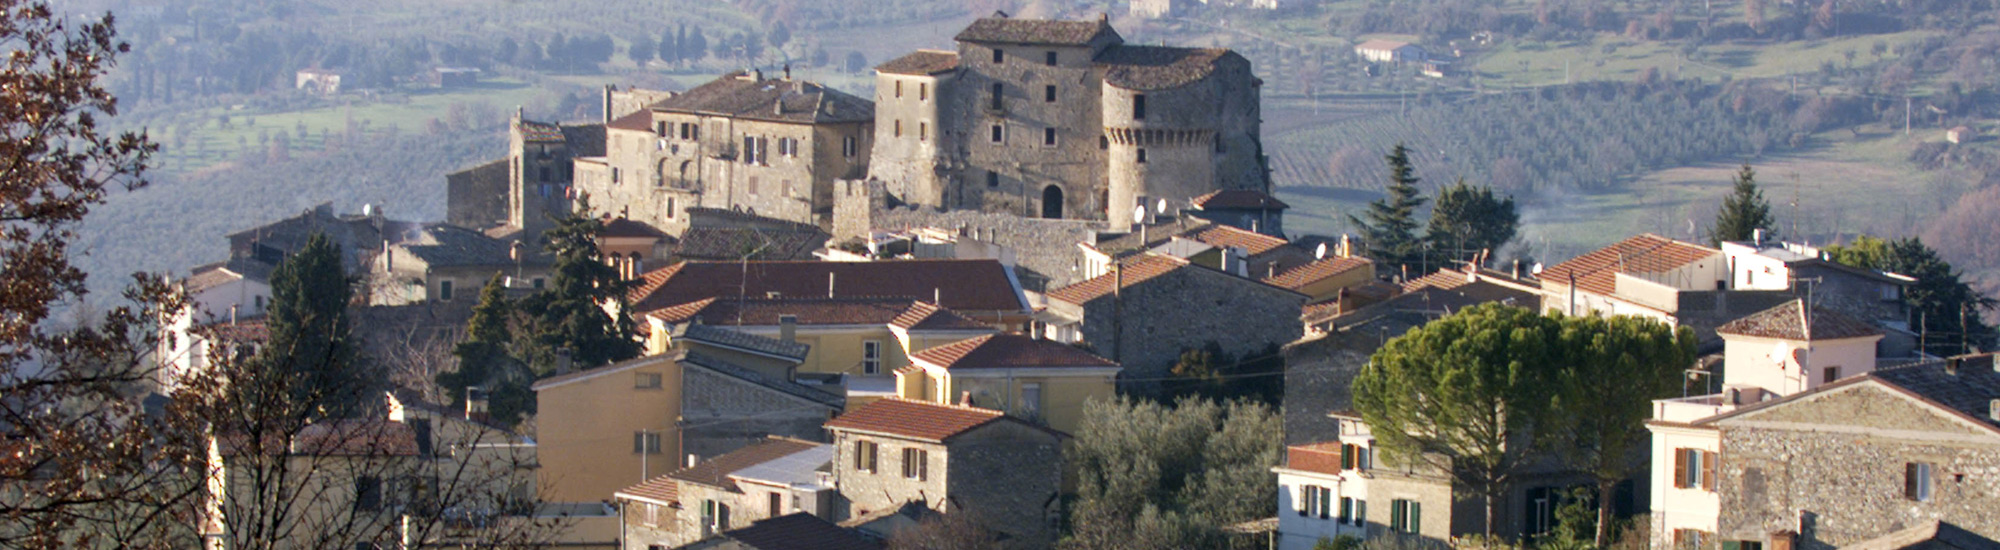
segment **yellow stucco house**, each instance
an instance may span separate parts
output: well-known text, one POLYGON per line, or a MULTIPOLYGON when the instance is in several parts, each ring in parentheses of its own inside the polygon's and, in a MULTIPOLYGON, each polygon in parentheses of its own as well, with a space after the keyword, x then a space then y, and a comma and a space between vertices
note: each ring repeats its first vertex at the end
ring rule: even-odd
POLYGON ((1082 421, 1084 403, 1091 398, 1108 399, 1115 397, 1114 379, 1122 369, 1117 363, 1064 343, 1016 334, 990 334, 914 352, 910 366, 896 370, 897 398, 940 404, 965 404, 998 410, 1068 433, 1075 433, 1082 421))

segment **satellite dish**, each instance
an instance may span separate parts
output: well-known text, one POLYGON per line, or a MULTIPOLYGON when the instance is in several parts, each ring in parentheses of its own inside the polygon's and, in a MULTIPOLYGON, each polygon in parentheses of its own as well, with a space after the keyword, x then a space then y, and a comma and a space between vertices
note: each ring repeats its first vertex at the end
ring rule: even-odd
POLYGON ((1794 362, 1803 368, 1807 363, 1807 350, 1803 348, 1792 349, 1791 355, 1794 362))
POLYGON ((1322 242, 1323 243, 1318 244, 1315 250, 1315 259, 1324 259, 1327 252, 1327 248, 1326 244, 1322 242))
POLYGON ((1160 199, 1157 204, 1156 211, 1160 214, 1167 214, 1169 203, 1164 199, 1160 199))
POLYGON ((1134 219, 1133 217, 1134 222, 1138 222, 1143 223, 1145 216, 1145 209, 1143 205, 1135 206, 1133 213, 1134 219))
POLYGON ((1531 269, 1531 273, 1537 275, 1541 274, 1543 271, 1543 264, 1539 263, 1535 263, 1531 269))
POLYGON ((1776 366, 1783 367, 1787 360, 1792 357, 1792 348, 1784 342, 1778 342, 1769 357, 1770 357, 1776 366))

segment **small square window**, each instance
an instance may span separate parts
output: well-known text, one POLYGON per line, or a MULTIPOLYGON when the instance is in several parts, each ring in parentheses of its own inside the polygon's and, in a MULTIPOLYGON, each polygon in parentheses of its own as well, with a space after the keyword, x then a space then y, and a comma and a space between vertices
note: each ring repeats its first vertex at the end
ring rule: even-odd
POLYGON ((1934 465, 1926 462, 1906 462, 1905 497, 1910 500, 1922 502, 1933 500, 1933 477, 1934 465))
POLYGON ((903 97, 903 82, 899 80, 894 83, 894 97, 899 98, 903 97))
POLYGON ((634 389, 658 389, 662 387, 662 374, 658 373, 636 373, 634 389))
POLYGON ((1046 52, 1046 65, 1051 66, 1056 66, 1058 63, 1058 53, 1054 51, 1046 52))
POLYGON ((1004 143, 1004 125, 1000 124, 992 124, 990 128, 990 138, 992 143, 1004 143))
POLYGON ((1043 143, 1046 146, 1055 146, 1057 143, 1057 128, 1045 128, 1043 143))
POLYGON ((1057 97, 1057 87, 1053 85, 1047 85, 1045 88, 1045 102, 1055 102, 1057 97))
POLYGON ((918 135, 919 140, 923 141, 927 140, 927 122, 919 122, 918 135))
POLYGON ((995 188, 999 186, 999 174, 996 172, 986 172, 986 185, 990 188, 995 188))
POLYGON ((996 48, 992 50, 992 62, 995 64, 999 64, 1004 63, 1004 52, 1000 49, 996 48))
POLYGON ((1146 96, 1142 94, 1134 94, 1132 97, 1132 119, 1137 120, 1143 120, 1146 116, 1146 96))
POLYGON ((1147 150, 1143 148, 1136 149, 1136 163, 1142 164, 1147 163, 1147 150))
POLYGON ((1831 383, 1838 380, 1840 377, 1840 367, 1836 366, 1829 366, 1824 369, 1823 374, 1823 383, 1831 383))
POLYGON ((927 83, 919 82, 918 89, 918 97, 920 101, 928 101, 927 87, 927 83))

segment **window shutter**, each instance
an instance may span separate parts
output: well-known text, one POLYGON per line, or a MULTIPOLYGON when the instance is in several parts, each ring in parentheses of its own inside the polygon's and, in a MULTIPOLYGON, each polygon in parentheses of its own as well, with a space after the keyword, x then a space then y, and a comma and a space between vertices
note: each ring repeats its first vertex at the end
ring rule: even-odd
POLYGON ((1353 524, 1358 525, 1365 525, 1367 514, 1366 500, 1355 500, 1355 514, 1353 520, 1353 524))
POLYGON ((1311 505, 1310 500, 1317 496, 1317 492, 1312 486, 1298 486, 1298 492, 1296 504, 1299 517, 1307 517, 1311 509, 1311 505))
POLYGON ((1409 505, 1408 520, 1410 533, 1421 533, 1421 503, 1412 501, 1409 505))
POLYGON ((1390 522, 1392 531, 1402 531, 1406 525, 1405 520, 1407 509, 1407 501, 1399 500, 1392 500, 1391 520, 1390 522))
POLYGON ((1721 542, 1721 550, 1743 550, 1741 541, 1732 540, 1726 540, 1721 542))
POLYGON ((1905 463, 1905 481, 1904 494, 1906 499, 1915 500, 1919 499, 1918 488, 1918 465, 1915 463, 1905 463))
POLYGON ((1333 505, 1331 489, 1324 487, 1319 488, 1320 495, 1318 499, 1319 505, 1319 515, 1320 519, 1330 519, 1331 515, 1332 503, 1333 505))
POLYGON ((1714 491, 1716 487, 1718 454, 1714 452, 1702 451, 1698 451, 1702 453, 1702 466, 1704 469, 1702 480, 1702 486, 1704 490, 1714 491))
POLYGON ((1679 488, 1685 488, 1689 487, 1688 465, 1687 461, 1689 453, 1689 449, 1675 449, 1674 464, 1674 487, 1679 488))
POLYGON ((1354 447, 1352 444, 1343 444, 1341 447, 1341 466, 1343 470, 1354 469, 1355 465, 1353 453, 1354 447))
POLYGON ((1341 523, 1351 523, 1353 516, 1353 509, 1354 503, 1352 498, 1344 496, 1341 500, 1339 518, 1341 523))
POLYGON ((917 457, 919 461, 918 470, 918 477, 919 481, 927 481, 928 464, 927 455, 927 451, 921 450, 917 452, 917 457))

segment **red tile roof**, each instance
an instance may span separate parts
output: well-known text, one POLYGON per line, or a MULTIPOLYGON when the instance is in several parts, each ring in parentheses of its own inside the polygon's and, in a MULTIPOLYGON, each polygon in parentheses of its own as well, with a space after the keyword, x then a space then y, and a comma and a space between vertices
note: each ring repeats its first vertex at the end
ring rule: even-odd
POLYGON ((781 296, 815 297, 838 296, 898 297, 929 301, 935 299, 941 306, 963 312, 1023 311, 1027 309, 1009 273, 997 260, 901 260, 874 262, 779 261, 726 262, 688 261, 650 272, 627 296, 635 314, 709 298, 739 296, 763 297, 774 291, 781 296))
POLYGON ((1287 468, 1297 470, 1324 474, 1337 475, 1342 472, 1342 443, 1335 441, 1328 441, 1287 447, 1287 468))
POLYGON ((650 109, 643 109, 615 119, 606 125, 607 128, 636 131, 652 131, 652 113, 650 109))
POLYGON ((981 336, 915 352, 912 358, 935 364, 947 369, 1119 367, 1115 362, 1069 345, 1053 341, 1037 339, 1017 334, 997 334, 981 336))
POLYGON ((871 432, 925 441, 941 442, 1004 417, 1003 411, 965 406, 933 404, 896 398, 885 398, 849 411, 824 424, 829 429, 871 432))
POLYGON ((1683 242, 1652 234, 1642 234, 1605 248, 1590 252, 1546 269, 1539 277, 1546 284, 1567 284, 1570 276, 1574 275, 1579 290, 1607 296, 1616 293, 1616 273, 1659 273, 1669 271, 1706 258, 1720 255, 1720 251, 1709 247, 1683 242))
POLYGON ((1188 234, 1188 238, 1219 247, 1231 247, 1244 249, 1252 256, 1260 255, 1286 245, 1286 240, 1226 225, 1215 224, 1188 234))
POLYGON ((679 481, 669 475, 662 475, 642 483, 621 489, 613 495, 617 498, 643 499, 671 505, 678 505, 678 487, 679 481))
POLYGON ((1254 190, 1230 189, 1232 190, 1220 190, 1196 197, 1192 200, 1193 204, 1203 209, 1262 209, 1279 210, 1288 209, 1289 205, 1266 193, 1254 190))
POLYGON ((728 476, 734 472, 818 447, 819 443, 774 436, 748 446, 703 461, 694 466, 667 475, 673 479, 707 485, 737 492, 737 486, 728 476))
POLYGON ((268 340, 270 336, 268 326, 262 316, 252 319, 243 319, 236 322, 222 321, 198 327, 194 330, 199 334, 204 334, 221 341, 242 342, 263 342, 268 340))
POLYGON ((1262 282, 1276 286, 1293 290, 1297 290, 1312 283, 1354 270, 1366 268, 1372 265, 1372 261, 1361 258, 1337 257, 1327 257, 1283 272, 1273 277, 1267 278, 1262 282))
POLYGON ((919 50, 874 67, 880 73, 927 76, 954 70, 959 66, 960 60, 956 52, 933 50, 919 50))
POLYGON ((1114 286, 1126 288, 1141 282, 1172 272, 1190 265, 1186 260, 1157 254, 1147 254, 1119 264, 1116 271, 1047 292, 1047 298, 1075 304, 1082 304, 1112 293, 1114 286))
POLYGON ((953 311, 923 301, 914 301, 909 308, 888 323, 894 326, 909 330, 921 331, 974 330, 991 329, 990 326, 953 311))
MULTIPOLYGON (((1716 328, 1717 333, 1803 341, 1808 339, 1804 329, 1803 300, 1795 300, 1724 324, 1716 328)), ((1810 340, 1829 340, 1882 335, 1883 331, 1870 324, 1831 310, 1813 307, 1810 340)))

